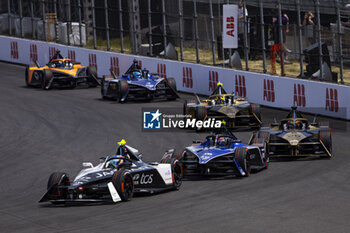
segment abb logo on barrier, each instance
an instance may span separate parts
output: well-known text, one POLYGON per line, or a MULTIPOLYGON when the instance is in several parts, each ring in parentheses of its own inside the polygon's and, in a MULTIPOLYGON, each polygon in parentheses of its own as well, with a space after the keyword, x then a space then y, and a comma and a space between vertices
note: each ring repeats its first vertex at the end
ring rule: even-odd
POLYGON ((157 64, 157 73, 158 73, 160 77, 165 78, 167 78, 166 71, 166 64, 157 64))
POLYGON ((338 112, 339 108, 338 97, 338 93, 337 89, 329 88, 327 88, 326 91, 326 98, 325 109, 330 112, 338 112))
POLYGON ((76 54, 74 50, 68 50, 68 58, 72 60, 72 62, 75 62, 76 60, 76 54))
POLYGON ((35 44, 30 44, 30 58, 32 61, 36 61, 38 60, 37 45, 35 44))
POLYGON ((214 71, 209 71, 209 91, 214 91, 216 89, 218 81, 218 72, 214 71))
POLYGON ((269 102, 275 102, 275 97, 274 82, 273 80, 265 79, 264 80, 264 91, 263 100, 269 102))
POLYGON ((232 15, 231 17, 227 17, 226 20, 226 31, 227 29, 226 34, 233 37, 234 37, 235 25, 234 26, 235 19, 232 15))
POLYGON ((11 44, 11 58, 16 59, 20 58, 19 57, 18 48, 18 43, 16 41, 12 41, 11 44))
POLYGON ((240 97, 241 97, 245 98, 247 95, 245 80, 245 76, 241 75, 235 75, 235 96, 240 97))
POLYGON ((192 72, 192 68, 188 67, 183 67, 183 87, 189 88, 193 88, 193 83, 192 72))
POLYGON ((89 54, 89 66, 93 66, 96 68, 96 72, 98 67, 97 66, 97 58, 96 54, 90 53, 89 54))
POLYGON ((293 105, 296 106, 301 107, 305 107, 306 105, 305 88, 304 84, 294 84, 294 90, 293 105))
POLYGON ((119 58, 117 57, 110 57, 110 68, 114 73, 117 77, 118 76, 120 75, 119 62, 119 58))
POLYGON ((49 47, 49 60, 51 60, 53 56, 54 56, 56 52, 56 48, 54 47, 49 47))

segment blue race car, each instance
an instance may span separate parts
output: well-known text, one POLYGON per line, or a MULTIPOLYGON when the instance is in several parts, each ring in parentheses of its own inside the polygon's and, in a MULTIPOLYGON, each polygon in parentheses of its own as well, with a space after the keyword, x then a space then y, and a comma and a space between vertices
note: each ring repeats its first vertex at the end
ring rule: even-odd
POLYGON ((133 63, 122 77, 117 78, 115 74, 111 71, 111 75, 103 76, 101 84, 101 94, 103 99, 111 99, 116 100, 120 102, 124 102, 127 100, 151 100, 155 98, 164 98, 168 100, 174 100, 179 97, 177 93, 176 82, 174 78, 162 78, 154 74, 150 74, 148 70, 144 69, 142 70, 137 61, 135 59, 133 63))
MULTIPOLYGON (((251 169, 256 171, 268 168, 269 158, 264 152, 264 147, 262 144, 256 145, 247 145, 238 140, 232 132, 227 129, 226 128, 224 133, 218 133, 207 136, 205 141, 203 142, 194 141, 192 145, 173 155, 173 158, 177 158, 180 162, 182 166, 184 179, 185 178, 196 176, 228 176, 232 175, 244 177, 250 175, 251 169)), ((163 157, 163 161, 171 159, 163 157)))

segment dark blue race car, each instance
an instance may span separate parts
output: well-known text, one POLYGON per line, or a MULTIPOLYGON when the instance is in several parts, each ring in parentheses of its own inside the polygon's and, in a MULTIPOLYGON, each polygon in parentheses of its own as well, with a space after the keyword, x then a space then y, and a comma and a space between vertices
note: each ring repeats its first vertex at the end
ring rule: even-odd
MULTIPOLYGON (((173 158, 177 158, 181 163, 184 177, 203 176, 227 176, 232 175, 244 177, 250 175, 251 169, 256 171, 264 169, 268 167, 269 159, 265 154, 263 145, 247 145, 238 140, 232 132, 226 129, 224 133, 218 133, 207 136, 205 141, 203 142, 194 141, 192 145, 173 155, 173 158)), ((163 157, 164 161, 171 159, 169 158, 163 157)))
POLYGON ((116 100, 120 102, 124 102, 127 100, 151 100, 155 98, 164 98, 168 100, 174 100, 179 97, 177 93, 176 82, 174 78, 162 78, 154 74, 150 74, 148 70, 141 68, 135 59, 133 63, 129 68, 125 74, 121 77, 117 78, 115 74, 111 71, 111 75, 103 76, 101 84, 101 92, 102 98, 107 99, 105 98, 116 100))

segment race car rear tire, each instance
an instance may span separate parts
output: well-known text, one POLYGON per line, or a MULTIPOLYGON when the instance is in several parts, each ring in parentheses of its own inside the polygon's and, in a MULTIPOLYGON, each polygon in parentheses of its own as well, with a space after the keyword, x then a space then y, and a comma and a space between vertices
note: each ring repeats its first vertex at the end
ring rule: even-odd
POLYGON ((87 82, 88 82, 88 86, 91 87, 95 87, 99 85, 99 82, 97 80, 97 74, 96 67, 94 66, 88 66, 87 68, 87 72, 86 72, 88 77, 87 82))
POLYGON ((128 92, 129 86, 126 80, 121 80, 117 83, 119 83, 119 93, 120 93, 118 101, 121 102, 122 102, 122 99, 127 92, 128 92))
POLYGON ((204 120, 207 114, 207 110, 206 108, 202 106, 198 106, 197 108, 196 106, 195 112, 195 116, 196 120, 204 120))
POLYGON ((30 87, 29 80, 29 66, 26 66, 25 73, 25 82, 27 87, 30 87))
MULTIPOLYGON (((248 154, 246 148, 242 147, 241 148, 237 148, 235 151, 235 158, 243 170, 246 174, 246 176, 249 176, 251 171, 249 161, 247 160, 247 156, 248 154)), ((242 176, 241 174, 240 176, 242 176)))
POLYGON ((167 97, 167 100, 175 100, 176 98, 176 97, 173 92, 173 91, 176 92, 177 92, 176 81, 174 78, 168 78, 166 79, 167 85, 173 90, 169 90, 168 93, 169 97, 167 97))
POLYGON ((107 76, 105 75, 103 75, 101 82, 101 93, 102 99, 106 99, 106 95, 104 91, 104 86, 105 80, 107 76))
POLYGON ((251 114, 252 114, 254 113, 260 121, 262 121, 261 118, 261 110, 260 105, 256 104, 250 104, 250 106, 251 114))
POLYGON ((128 201, 132 198, 134 189, 134 185, 133 178, 129 171, 124 169, 120 169, 114 173, 112 178, 112 182, 118 193, 122 201, 128 201))
POLYGON ((52 88, 52 81, 50 84, 50 82, 53 77, 53 75, 51 71, 46 69, 42 71, 41 80, 41 85, 42 89, 47 90, 53 89, 52 88))
POLYGON ((186 115, 188 114, 188 109, 187 104, 190 103, 196 103, 196 101, 192 99, 188 99, 184 101, 183 110, 183 114, 186 115))
MULTIPOLYGON (((47 190, 48 190, 53 186, 63 185, 66 186, 70 185, 69 177, 66 173, 60 172, 56 172, 51 174, 48 180, 47 186, 47 190)), ((65 199, 67 194, 66 194, 64 190, 57 188, 55 188, 51 194, 52 195, 57 195, 57 199, 59 199, 61 196, 63 200, 64 199, 65 199)), ((50 201, 54 204, 59 204, 54 201, 50 201)))
POLYGON ((332 153, 332 140, 330 130, 326 131, 328 130, 323 130, 319 131, 319 138, 321 142, 322 140, 322 142, 330 153, 332 153))

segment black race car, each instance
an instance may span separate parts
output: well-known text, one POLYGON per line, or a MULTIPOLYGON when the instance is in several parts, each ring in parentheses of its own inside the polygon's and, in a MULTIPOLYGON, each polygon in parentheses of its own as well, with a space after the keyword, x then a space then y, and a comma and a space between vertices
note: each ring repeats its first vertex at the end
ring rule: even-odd
MULTIPOLYGON (((135 149, 126 145, 124 140, 122 140, 118 149, 116 155, 101 158, 101 162, 96 166, 91 163, 82 163, 85 169, 81 170, 72 182, 66 173, 60 172, 52 173, 48 180, 47 191, 39 202, 50 202, 54 204, 61 204, 69 202, 91 202, 112 201, 114 202, 130 200, 134 192, 139 192, 154 193, 169 190, 176 190, 180 188, 181 184, 181 168, 178 160, 172 159, 166 162, 147 162, 142 161, 140 153, 135 149)), ((172 154, 175 150, 168 150, 165 154, 172 154)))

